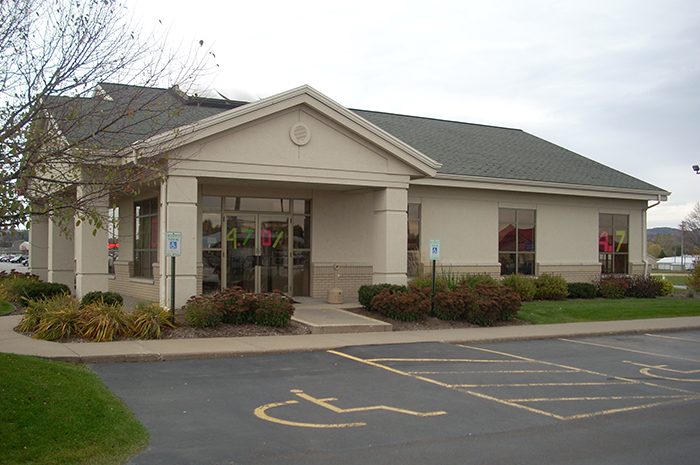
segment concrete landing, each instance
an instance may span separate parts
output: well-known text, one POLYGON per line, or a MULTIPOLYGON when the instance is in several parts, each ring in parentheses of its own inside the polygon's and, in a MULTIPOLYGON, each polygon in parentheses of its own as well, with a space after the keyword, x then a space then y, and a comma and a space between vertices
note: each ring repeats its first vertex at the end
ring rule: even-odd
POLYGON ((350 308, 362 306, 357 302, 349 302, 342 304, 328 304, 321 300, 301 297, 295 297, 295 310, 292 320, 308 326, 312 334, 330 334, 376 332, 392 331, 392 325, 382 321, 372 319, 343 310, 343 308, 350 308))

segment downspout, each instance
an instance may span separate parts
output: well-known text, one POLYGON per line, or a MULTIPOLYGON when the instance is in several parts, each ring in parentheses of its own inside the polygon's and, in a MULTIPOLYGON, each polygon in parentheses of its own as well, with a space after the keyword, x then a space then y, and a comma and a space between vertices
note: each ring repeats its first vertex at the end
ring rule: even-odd
POLYGON ((168 308, 167 295, 167 271, 168 273, 167 259, 165 255, 165 240, 167 228, 167 214, 168 210, 167 197, 168 190, 167 177, 162 181, 161 192, 161 200, 162 210, 161 229, 159 235, 159 241, 160 245, 159 257, 161 277, 160 286, 160 296, 161 304, 164 308, 168 308))
POLYGON ((657 193, 657 199, 656 203, 647 206, 644 211, 644 216, 642 224, 642 237, 644 238, 643 245, 643 261, 645 265, 644 274, 645 278, 649 273, 649 262, 647 256, 647 211, 661 203, 661 195, 657 193))

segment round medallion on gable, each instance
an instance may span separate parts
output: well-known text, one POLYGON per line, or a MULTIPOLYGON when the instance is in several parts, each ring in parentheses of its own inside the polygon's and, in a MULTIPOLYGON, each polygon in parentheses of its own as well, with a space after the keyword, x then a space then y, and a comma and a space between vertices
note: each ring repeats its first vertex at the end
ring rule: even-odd
POLYGON ((302 146, 306 144, 310 141, 311 135, 310 129, 305 124, 301 123, 296 123, 291 127, 290 132, 290 137, 293 142, 297 145, 302 146))

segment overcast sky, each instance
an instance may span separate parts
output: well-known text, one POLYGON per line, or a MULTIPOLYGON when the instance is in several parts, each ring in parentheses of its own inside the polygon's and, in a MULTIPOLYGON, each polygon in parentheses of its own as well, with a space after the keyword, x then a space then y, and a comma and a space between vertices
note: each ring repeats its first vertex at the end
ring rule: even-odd
POLYGON ((357 0, 350 2, 317 1, 127 0, 131 11, 144 29, 169 29, 169 37, 186 46, 201 40, 215 53, 218 68, 202 83, 233 99, 257 99, 307 84, 346 107, 517 128, 639 178, 673 193, 668 200, 648 211, 648 227, 677 226, 700 199, 700 178, 690 167, 700 163, 700 0, 564 0, 443 1, 357 0))

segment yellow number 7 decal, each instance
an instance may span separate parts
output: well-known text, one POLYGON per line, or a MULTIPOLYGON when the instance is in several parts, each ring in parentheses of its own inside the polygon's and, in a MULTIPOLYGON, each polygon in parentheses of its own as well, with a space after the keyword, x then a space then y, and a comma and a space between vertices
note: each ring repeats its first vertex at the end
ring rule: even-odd
POLYGON ((617 236, 621 236, 616 249, 616 252, 620 252, 620 249, 624 242, 626 237, 626 231, 624 230, 620 230, 622 231, 616 231, 615 234, 617 236))

